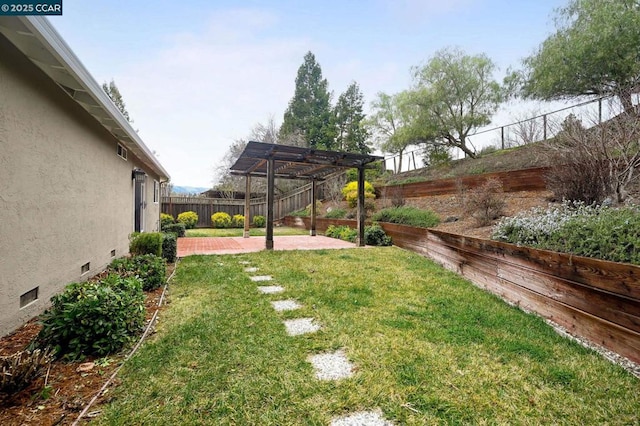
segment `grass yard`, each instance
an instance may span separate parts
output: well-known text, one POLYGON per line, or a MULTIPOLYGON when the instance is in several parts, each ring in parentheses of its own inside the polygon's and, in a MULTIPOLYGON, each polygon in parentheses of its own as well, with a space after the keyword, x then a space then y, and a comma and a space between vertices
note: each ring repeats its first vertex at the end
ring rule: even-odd
POLYGON ((192 256, 181 261, 170 289, 170 303, 162 315, 156 335, 131 359, 121 375, 122 383, 96 422, 102 424, 328 425, 332 418, 362 410, 381 409, 385 418, 399 425, 464 424, 639 424, 640 380, 594 353, 558 335, 538 317, 527 315, 416 254, 390 247, 386 248, 281 252, 264 252, 234 256, 192 256), (309 355, 342 348, 357 368, 354 376, 334 383, 315 380, 312 366, 306 360, 309 355), (271 275, 286 291, 277 295, 260 294, 255 283, 244 270, 243 260, 259 268, 258 275, 271 275), (293 337, 287 336, 282 320, 312 316, 324 327, 316 333, 293 337), (276 312, 269 301, 294 299, 305 306, 296 311, 276 312))
MULTIPOLYGON (((208 228, 199 228, 193 229, 186 230, 185 237, 243 237, 243 229, 235 228, 220 229, 208 228)), ((287 227, 274 227, 274 236, 306 235, 309 235, 309 231, 304 229, 287 227)), ((266 232, 265 228, 250 228, 250 236, 265 236, 266 232)))

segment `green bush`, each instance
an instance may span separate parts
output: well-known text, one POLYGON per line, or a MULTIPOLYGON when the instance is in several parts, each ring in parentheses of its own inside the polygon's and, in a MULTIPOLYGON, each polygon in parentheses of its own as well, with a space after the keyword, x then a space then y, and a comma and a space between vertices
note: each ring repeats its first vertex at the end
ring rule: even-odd
POLYGON ((266 223, 266 219, 265 217, 260 215, 257 215, 253 217, 253 226, 258 228, 262 228, 265 227, 266 223))
POLYGON ((590 207, 580 203, 571 203, 565 202, 563 206, 550 208, 544 211, 540 209, 502 220, 494 228, 493 239, 550 250, 606 260, 640 265, 640 207, 620 208, 590 207))
POLYGON ((365 227, 365 244, 375 246, 388 246, 392 245, 392 240, 381 227, 377 224, 373 224, 365 227))
POLYGON ((439 222, 438 216, 433 212, 429 210, 424 210, 408 206, 404 206, 400 207, 392 207, 380 210, 373 215, 373 220, 380 222, 387 222, 412 226, 417 227, 422 227, 427 228, 436 226, 439 222))
POLYGON ((188 212, 183 212, 179 214, 177 218, 177 222, 182 223, 184 223, 186 229, 194 229, 198 221, 198 216, 195 212, 191 211, 186 211, 188 212))
POLYGON ((103 356, 119 350, 130 341, 143 327, 145 318, 144 297, 140 280, 135 277, 122 277, 112 274, 99 281, 91 282, 73 283, 66 287, 65 291, 51 299, 52 307, 44 312, 40 317, 43 327, 35 341, 35 345, 41 348, 53 347, 57 356, 65 356, 71 359, 77 359, 85 355, 103 356))
POLYGON ((165 227, 166 226, 173 224, 175 221, 173 216, 169 214, 163 213, 160 214, 161 229, 165 227))
POLYGON ((347 210, 342 208, 335 208, 330 211, 328 211, 325 215, 326 218, 337 219, 344 219, 347 213, 347 210))
MULTIPOLYGON (((342 193, 348 203, 349 207, 353 208, 357 205, 358 189, 358 185, 357 181, 353 181, 346 184, 344 188, 342 189, 342 193)), ((365 181, 364 186, 365 196, 365 200, 371 200, 375 199, 374 188, 369 182, 365 181)))
POLYGON ((232 227, 237 228, 243 228, 244 226, 244 222, 245 218, 243 215, 237 214, 238 215, 234 215, 231 220, 232 224, 232 227))
POLYGON ((150 254, 126 258, 122 258, 113 260, 109 267, 109 270, 125 277, 130 277, 134 276, 138 278, 142 281, 143 290, 148 291, 153 290, 163 285, 166 281, 166 264, 164 258, 150 254))
POLYGON ((343 240, 351 242, 355 242, 357 237, 357 230, 346 226, 340 226, 330 225, 325 232, 326 236, 343 240))
POLYGON ((225 212, 216 212, 211 216, 211 220, 213 228, 226 228, 230 227, 232 222, 231 217, 230 215, 225 212))
POLYGON ((162 256, 162 233, 155 232, 144 233, 133 233, 130 238, 130 243, 129 250, 132 256, 151 254, 158 256, 162 256))
POLYGON ((162 252, 162 257, 169 263, 174 263, 176 259, 177 255, 177 235, 174 233, 163 233, 162 252))
POLYGON ((310 215, 310 211, 305 208, 300 210, 299 210, 289 213, 290 216, 305 217, 309 217, 310 215))
POLYGON ((184 237, 185 235, 185 225, 182 223, 173 223, 162 227, 162 232, 168 233, 172 233, 176 234, 177 237, 184 237))

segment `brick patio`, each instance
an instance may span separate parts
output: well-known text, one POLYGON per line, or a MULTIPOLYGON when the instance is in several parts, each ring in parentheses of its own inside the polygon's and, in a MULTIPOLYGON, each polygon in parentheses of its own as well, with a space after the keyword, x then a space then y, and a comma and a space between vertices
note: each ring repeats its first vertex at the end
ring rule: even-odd
MULTIPOLYGON (((236 237, 184 237, 178 239, 177 256, 182 257, 198 254, 202 255, 235 254, 262 251, 265 247, 265 237, 252 237, 248 238, 236 237)), ((356 248, 355 244, 333 238, 322 236, 276 236, 274 239, 274 250, 304 250, 327 249, 356 248)))

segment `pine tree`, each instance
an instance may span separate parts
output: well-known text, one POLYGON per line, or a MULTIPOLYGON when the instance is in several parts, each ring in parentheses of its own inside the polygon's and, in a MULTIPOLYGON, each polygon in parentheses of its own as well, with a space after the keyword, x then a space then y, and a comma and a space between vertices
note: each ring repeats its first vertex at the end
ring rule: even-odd
POLYGON ((327 89, 328 85, 327 80, 322 78, 322 71, 313 54, 309 51, 304 58, 304 62, 298 70, 295 82, 295 92, 284 114, 284 120, 280 130, 279 139, 283 141, 297 135, 302 136, 307 146, 322 149, 333 149, 335 134, 332 118, 330 103, 331 96, 327 89))
POLYGON ((109 97, 117 108, 121 111, 122 115, 126 118, 129 123, 133 123, 133 121, 130 117, 128 111, 126 110, 126 106, 121 94, 113 79, 112 79, 108 85, 106 82, 101 85, 104 91, 109 97))
POLYGON ((369 134, 364 124, 365 115, 363 112, 364 99, 357 82, 352 82, 345 92, 341 94, 334 109, 334 118, 337 136, 335 149, 339 151, 354 152, 366 154, 370 153, 371 149, 368 143, 369 134))

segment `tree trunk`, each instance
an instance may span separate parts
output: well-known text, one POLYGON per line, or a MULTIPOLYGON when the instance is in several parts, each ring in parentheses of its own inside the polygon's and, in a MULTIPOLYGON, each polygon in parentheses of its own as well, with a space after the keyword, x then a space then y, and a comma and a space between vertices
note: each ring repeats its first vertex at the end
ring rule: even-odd
POLYGON ((619 97, 624 109, 624 112, 630 114, 635 114, 637 113, 636 109, 633 104, 632 100, 632 96, 631 92, 626 91, 619 94, 619 97))

